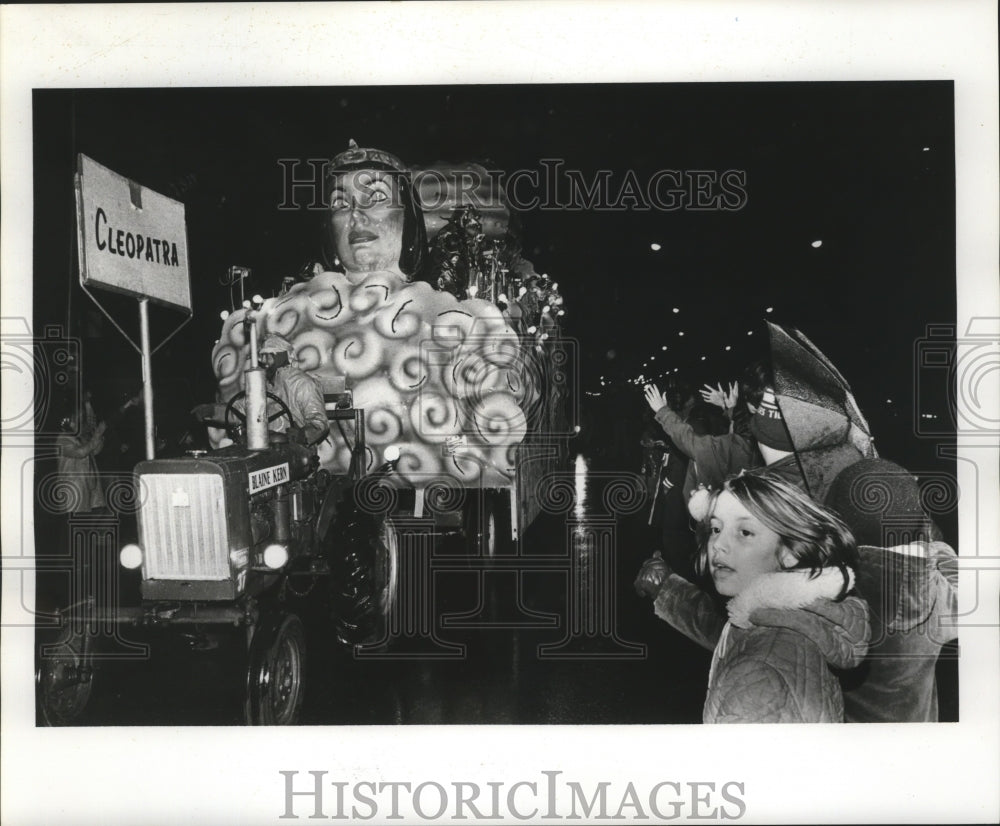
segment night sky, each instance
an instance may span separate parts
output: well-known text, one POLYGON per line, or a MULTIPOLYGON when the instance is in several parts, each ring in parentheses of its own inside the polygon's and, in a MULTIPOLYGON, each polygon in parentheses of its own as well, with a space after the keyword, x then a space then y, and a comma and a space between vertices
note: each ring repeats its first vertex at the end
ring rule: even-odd
MULTIPOLYGON (((928 324, 955 323, 955 242, 953 89, 950 82, 871 83, 699 84, 35 91, 34 100, 35 242, 35 325, 60 322, 85 339, 84 370, 110 381, 138 380, 138 358, 84 297, 77 284, 72 176, 77 152, 186 204, 195 316, 184 332, 154 357, 154 371, 166 410, 205 401, 213 388, 209 357, 230 293, 218 280, 234 263, 254 269, 252 291, 270 295, 308 259, 319 257, 318 213, 281 209, 284 173, 278 159, 330 158, 352 139, 392 151, 409 164, 478 161, 492 169, 542 171, 541 159, 558 159, 587 178, 610 169, 610 190, 616 192, 630 169, 643 184, 659 170, 745 171, 746 204, 738 211, 533 209, 520 214, 525 258, 557 281, 567 302, 566 333, 581 342, 581 391, 600 392, 600 377, 616 382, 675 368, 692 383, 732 379, 766 345, 764 318, 802 329, 850 380, 884 454, 916 469, 936 467, 935 443, 913 436, 914 351, 928 324)), ((937 377, 920 409, 947 415, 947 382, 937 377)), ((132 324, 136 302, 104 293, 108 308, 132 324)), ((178 313, 154 309, 154 340, 180 320, 178 313)))

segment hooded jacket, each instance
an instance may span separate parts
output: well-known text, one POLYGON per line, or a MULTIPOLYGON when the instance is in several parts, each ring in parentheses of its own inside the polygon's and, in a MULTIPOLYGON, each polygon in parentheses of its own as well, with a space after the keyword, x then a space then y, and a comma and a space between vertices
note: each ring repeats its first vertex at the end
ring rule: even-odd
POLYGON ((958 637, 956 624, 958 567, 956 553, 946 543, 919 541, 888 548, 861 545, 857 591, 869 603, 872 629, 870 652, 861 668, 841 676, 848 722, 937 722, 938 702, 935 667, 942 645, 958 637))
POLYGON ((696 642, 714 650, 703 714, 704 723, 842 722, 845 714, 838 678, 831 670, 855 667, 864 659, 870 634, 867 605, 855 595, 836 602, 844 581, 838 569, 826 569, 813 579, 807 571, 785 571, 761 576, 728 603, 728 623, 712 607, 708 601, 696 598, 699 589, 672 573, 664 582, 654 604, 656 614, 696 642))

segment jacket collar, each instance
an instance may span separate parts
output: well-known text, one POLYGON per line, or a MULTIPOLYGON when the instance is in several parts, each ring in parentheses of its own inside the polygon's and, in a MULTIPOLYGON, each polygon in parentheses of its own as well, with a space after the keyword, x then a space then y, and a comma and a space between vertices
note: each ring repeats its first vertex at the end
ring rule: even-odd
MULTIPOLYGON (((840 569, 826 568, 817 576, 811 579, 809 570, 793 570, 761 575, 729 602, 727 608, 730 620, 736 627, 747 628, 753 625, 750 618, 753 611, 760 608, 794 609, 806 606, 822 598, 834 601, 842 592, 844 581, 840 569)), ((848 569, 848 590, 854 587, 854 573, 848 569)))

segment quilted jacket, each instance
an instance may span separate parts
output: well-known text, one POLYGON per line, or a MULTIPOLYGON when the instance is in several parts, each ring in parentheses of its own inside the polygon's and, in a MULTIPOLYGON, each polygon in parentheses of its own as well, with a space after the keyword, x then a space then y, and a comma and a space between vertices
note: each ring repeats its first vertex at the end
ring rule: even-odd
POLYGON ((831 670, 856 667, 865 657, 870 633, 867 604, 856 596, 834 601, 844 583, 840 572, 830 568, 811 580, 807 571, 786 571, 761 576, 728 603, 729 621, 718 614, 710 600, 700 599, 700 589, 673 573, 666 579, 654 603, 657 615, 697 642, 714 651, 703 715, 704 723, 743 722, 844 722, 844 706, 838 679, 831 670))

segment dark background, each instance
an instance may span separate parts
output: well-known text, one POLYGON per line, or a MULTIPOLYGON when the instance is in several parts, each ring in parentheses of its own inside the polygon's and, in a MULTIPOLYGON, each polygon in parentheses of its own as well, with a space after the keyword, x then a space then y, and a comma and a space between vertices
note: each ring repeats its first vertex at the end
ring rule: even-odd
MULTIPOLYGON (((81 90, 34 91, 34 329, 57 322, 82 341, 84 378, 107 400, 140 383, 138 356, 80 290, 76 268, 73 175, 77 152, 186 204, 195 318, 153 358, 160 428, 181 427, 192 404, 209 400, 214 388, 209 356, 231 296, 219 279, 232 264, 253 268, 251 291, 269 295, 320 250, 316 212, 277 209, 284 197, 282 159, 330 158, 352 139, 394 152, 409 164, 478 161, 493 169, 540 171, 540 159, 559 159, 589 179, 602 169, 612 170, 612 192, 630 169, 643 184, 658 170, 745 170, 747 202, 738 212, 533 210, 520 215, 525 256, 558 282, 567 302, 566 333, 581 342, 581 379, 577 391, 587 411, 642 413, 640 390, 622 380, 659 373, 642 365, 650 357, 694 383, 729 380, 766 345, 765 318, 802 329, 850 380, 883 454, 919 473, 954 473, 954 462, 936 457, 943 438, 921 438, 915 431, 922 414, 938 415, 937 429, 950 427, 948 374, 916 374, 915 351, 929 324, 955 324, 955 241, 953 87, 950 82, 835 83, 81 90)), ((136 326, 136 301, 101 292, 102 302, 130 330, 136 326)), ((153 344, 181 321, 179 313, 153 308, 153 344)), ((583 415, 590 437, 600 439, 607 420, 583 415)), ((940 518, 954 543, 953 514, 940 518)))

